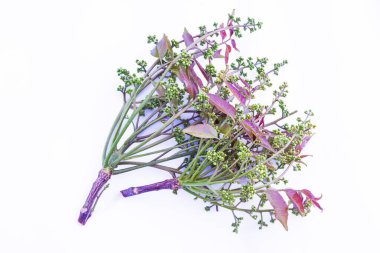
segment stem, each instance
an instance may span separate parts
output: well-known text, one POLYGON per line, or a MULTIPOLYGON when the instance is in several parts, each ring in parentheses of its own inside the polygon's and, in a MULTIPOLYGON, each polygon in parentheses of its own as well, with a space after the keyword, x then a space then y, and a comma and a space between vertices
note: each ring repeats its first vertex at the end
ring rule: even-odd
MULTIPOLYGON (((190 146, 186 148, 182 148, 181 147, 192 143, 197 142, 197 140, 193 140, 193 141, 186 142, 169 148, 163 149, 158 150, 146 153, 136 155, 128 157, 129 158, 124 159, 124 161, 146 156, 160 153, 173 150, 177 148, 181 148, 181 150, 184 151, 189 150, 189 149, 197 147, 196 145, 190 146)), ((136 153, 138 153, 144 150, 140 150, 136 153)))
MULTIPOLYGON (((102 159, 104 160, 106 156, 109 143, 113 134, 114 134, 115 128, 117 124, 120 120, 120 118, 124 109, 124 105, 126 104, 123 104, 123 105, 113 124, 107 138, 103 151, 102 159)), ((104 167, 104 164, 103 165, 104 167)))
MULTIPOLYGON (((135 151, 136 151, 146 144, 148 142, 157 136, 169 125, 176 119, 185 111, 192 106, 192 103, 190 103, 186 106, 180 111, 175 115, 173 116, 161 126, 162 127, 155 132, 155 133, 128 152, 121 156, 116 160, 114 164, 116 164, 122 160, 127 158, 130 155, 136 153, 135 151)), ((193 102, 194 102, 198 99, 197 98, 192 101, 193 102)))
POLYGON ((283 116, 271 122, 264 125, 264 127, 267 127, 271 125, 275 124, 284 119, 293 115, 297 113, 297 111, 297 110, 290 113, 286 116, 283 116))
POLYGON ((169 161, 172 160, 179 158, 185 157, 190 155, 194 153, 190 152, 188 153, 182 153, 184 154, 179 153, 166 158, 158 159, 160 160, 155 160, 138 165, 122 169, 112 171, 112 174, 115 175, 127 172, 141 168, 159 164, 163 162, 169 161))
MULTIPOLYGON (((156 168, 162 170, 172 173, 176 173, 180 174, 181 172, 177 169, 170 167, 162 165, 157 164, 155 165, 150 165, 150 167, 156 168)), ((118 164, 123 165, 143 165, 147 164, 143 162, 127 161, 125 162, 121 162, 118 164)))
POLYGON ((94 207, 98 199, 104 188, 111 176, 111 172, 110 169, 103 169, 101 170, 100 170, 97 178, 93 184, 89 194, 81 210, 80 209, 80 214, 78 220, 80 224, 85 225, 87 221, 91 216, 92 213, 94 209, 94 207))
POLYGON ((161 182, 155 183, 148 185, 136 187, 131 187, 127 189, 121 191, 123 197, 128 197, 148 192, 161 190, 166 189, 177 190, 181 187, 177 178, 172 178, 174 179, 169 179, 161 182))

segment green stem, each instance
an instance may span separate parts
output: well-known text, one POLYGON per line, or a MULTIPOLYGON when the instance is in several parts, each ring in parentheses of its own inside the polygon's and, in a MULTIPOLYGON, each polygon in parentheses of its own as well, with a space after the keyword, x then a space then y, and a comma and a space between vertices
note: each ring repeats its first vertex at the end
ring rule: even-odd
MULTIPOLYGON (((118 158, 119 159, 116 159, 114 163, 115 165, 120 161, 126 158, 130 155, 136 153, 136 152, 139 148, 143 146, 148 142, 157 136, 168 126, 176 119, 185 111, 192 106, 192 103, 189 103, 188 105, 183 108, 183 109, 173 116, 167 121, 152 135, 144 141, 139 144, 131 150, 118 158)), ((197 98, 192 101, 193 102, 194 102, 198 99, 197 98)))
POLYGON ((121 127, 123 123, 125 118, 126 118, 130 108, 135 101, 137 96, 137 94, 136 90, 134 90, 129 99, 127 104, 126 102, 123 107, 125 107, 122 109, 124 109, 121 117, 116 131, 113 138, 112 143, 114 143, 116 138, 118 135, 121 127))
POLYGON ((148 167, 152 165, 156 165, 160 163, 172 160, 179 158, 188 156, 192 154, 191 151, 190 153, 186 153, 182 154, 173 155, 169 157, 157 160, 151 161, 152 162, 143 163, 140 165, 133 166, 131 167, 118 170, 114 170, 113 169, 112 174, 115 175, 131 171, 141 168, 146 167, 148 167))
POLYGON ((125 151, 128 146, 133 139, 137 137, 137 135, 141 133, 143 131, 147 129, 156 123, 164 119, 168 115, 163 115, 146 124, 141 124, 141 128, 136 130, 133 134, 131 134, 120 149, 120 150, 125 151))
POLYGON ((132 152, 132 149, 130 153, 129 151, 127 156, 127 154, 122 156, 123 159, 121 160, 129 159, 129 156, 149 149, 167 141, 174 138, 170 135, 168 136, 167 136, 158 140, 157 141, 145 146, 140 149, 138 149, 132 152))
MULTIPOLYGON (((172 173, 178 173, 176 174, 182 173, 179 170, 174 168, 158 164, 154 165, 153 164, 149 166, 155 168, 162 170, 172 173)), ((118 164, 125 165, 143 165, 146 163, 142 162, 129 161, 127 162, 122 162, 118 164)))
MULTIPOLYGON (((179 148, 185 145, 187 145, 195 142, 198 140, 195 140, 180 144, 173 147, 168 148, 155 151, 150 152, 137 155, 128 157, 127 159, 123 159, 125 160, 123 161, 133 159, 150 155, 164 152, 174 150, 175 148, 179 148)), ((195 145, 193 146, 188 147, 180 150, 183 150, 181 151, 192 149, 190 148, 198 147, 195 145)), ((141 151, 136 152, 137 153, 141 151)))
MULTIPOLYGON (((109 143, 113 134, 114 134, 115 128, 120 119, 121 115, 123 111, 125 103, 123 105, 113 124, 107 138, 103 151, 103 152, 102 158, 103 162, 106 156, 107 151, 109 143)), ((104 165, 103 163, 103 167, 105 167, 104 165)))

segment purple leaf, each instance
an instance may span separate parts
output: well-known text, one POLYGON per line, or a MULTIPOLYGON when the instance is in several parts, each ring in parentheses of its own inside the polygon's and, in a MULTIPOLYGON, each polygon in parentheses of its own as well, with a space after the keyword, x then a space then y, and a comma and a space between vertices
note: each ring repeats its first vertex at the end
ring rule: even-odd
POLYGON ((250 90, 251 86, 251 84, 250 84, 245 80, 243 78, 239 77, 240 81, 250 90))
POLYGON ((204 77, 207 81, 208 83, 212 83, 212 77, 208 74, 200 63, 194 58, 194 61, 198 67, 204 77))
POLYGON ((213 55, 213 58, 224 58, 223 54, 222 56, 221 53, 222 49, 218 49, 220 50, 215 51, 213 55))
POLYGON ((195 125, 192 125, 184 129, 183 132, 190 135, 200 138, 216 138, 218 137, 218 133, 217 132, 211 125, 207 124, 199 124, 195 125))
POLYGON ((283 191, 285 191, 288 197, 292 202, 295 207, 296 207, 298 211, 302 216, 305 215, 305 212, 303 204, 303 200, 302 195, 297 192, 296 190, 290 189, 286 189, 283 191))
POLYGON ((235 40, 233 39, 232 38, 231 43, 232 47, 237 51, 239 51, 239 49, 237 49, 235 40))
POLYGON ((317 198, 308 190, 307 189, 304 189, 300 191, 305 195, 307 199, 311 200, 313 204, 314 205, 320 209, 322 212, 323 210, 323 209, 319 204, 317 201, 321 199, 321 197, 317 198))
MULTIPOLYGON (((222 41, 224 41, 224 40, 227 36, 225 29, 224 29, 220 31, 220 34, 222 38, 222 41)), ((224 28, 224 24, 222 23, 220 26, 220 28, 224 28)))
POLYGON ((245 94, 246 97, 249 97, 250 95, 249 91, 246 89, 245 89, 238 84, 239 83, 234 82, 233 84, 240 92, 245 94))
POLYGON ((233 21, 231 18, 228 22, 228 25, 226 26, 230 27, 229 32, 230 32, 230 37, 233 35, 234 31, 234 30, 235 29, 231 28, 233 25, 233 21))
POLYGON ((172 52, 172 48, 171 47, 170 42, 167 36, 166 37, 165 33, 163 37, 151 51, 152 56, 156 57, 160 59, 163 59, 165 55, 168 51, 171 52, 172 52))
POLYGON ((313 136, 305 136, 300 144, 299 144, 295 147, 296 151, 298 151, 300 153, 306 145, 311 138, 313 136))
POLYGON ((179 69, 179 76, 180 80, 184 83, 187 91, 193 99, 194 98, 195 98, 199 92, 198 87, 188 75, 188 74, 185 68, 181 67, 179 69))
POLYGON ((276 219, 280 221, 280 222, 287 231, 288 229, 287 221, 288 219, 288 208, 287 204, 283 198, 277 190, 273 189, 269 189, 266 191, 266 195, 270 203, 274 209, 276 219))
POLYGON ((258 138, 262 145, 264 147, 271 151, 275 151, 271 146, 269 142, 261 131, 259 127, 253 122, 249 120, 242 120, 241 123, 247 132, 249 136, 252 136, 252 134, 258 138))
POLYGON ((236 113, 236 109, 228 102, 216 95, 208 93, 209 101, 213 106, 214 106, 220 111, 226 114, 232 118, 233 119, 235 119, 236 113))
POLYGON ((189 68, 189 74, 191 79, 195 85, 202 88, 204 87, 203 84, 202 80, 200 79, 194 70, 194 62, 189 68))
POLYGON ((261 85, 260 84, 251 89, 251 84, 247 82, 247 81, 240 77, 240 80, 250 91, 252 93, 259 89, 261 85))
POLYGON ((225 82, 226 85, 235 97, 239 100, 242 105, 245 105, 246 101, 246 97, 232 84, 228 82, 225 82))
POLYGON ((182 37, 185 43, 186 47, 187 47, 193 43, 194 41, 193 37, 188 31, 185 27, 184 30, 182 37))
POLYGON ((262 117, 259 123, 259 126, 264 127, 265 124, 264 119, 266 117, 262 117))
POLYGON ((228 64, 229 59, 229 55, 231 51, 231 46, 230 45, 226 45, 225 58, 225 64, 228 64))

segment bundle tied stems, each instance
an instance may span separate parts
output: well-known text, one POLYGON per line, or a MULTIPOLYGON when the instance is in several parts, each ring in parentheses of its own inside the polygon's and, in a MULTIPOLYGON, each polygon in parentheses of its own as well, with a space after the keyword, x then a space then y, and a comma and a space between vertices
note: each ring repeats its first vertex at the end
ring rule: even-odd
POLYGON ((273 185, 286 184, 285 174, 291 169, 299 171, 307 155, 301 154, 315 127, 309 119, 314 114, 308 110, 304 119, 298 118, 291 124, 290 119, 297 111, 289 112, 284 101, 289 89, 286 82, 273 91, 273 99, 267 104, 260 104, 258 98, 260 93, 272 87, 271 74, 278 75, 280 68, 286 64, 286 60, 274 64, 272 69, 267 70, 268 59, 239 56, 232 60, 232 55, 239 51, 236 41, 246 32, 252 33, 261 28, 262 24, 249 17, 244 23, 233 13, 228 16, 226 24, 215 22, 210 30, 200 25, 200 34, 193 36, 185 29, 181 40, 170 40, 166 34, 159 40, 154 36, 148 36, 148 43, 155 44, 150 54, 157 58, 148 69, 145 60, 137 60, 137 75, 125 69, 119 69, 118 74, 123 83, 118 88, 122 95, 123 105, 112 126, 105 145, 103 155, 103 167, 100 171, 80 212, 79 222, 84 225, 90 217, 100 196, 108 185, 112 176, 147 167, 151 167, 169 173, 170 177, 163 181, 136 187, 131 187, 121 191, 124 198, 148 192, 168 189, 175 192, 182 190, 206 202, 206 210, 222 208, 231 211, 234 219, 232 231, 237 232, 243 218, 237 213, 245 213, 254 219, 258 219, 259 229, 267 225, 264 217, 269 217, 271 222, 278 220, 287 229, 288 212, 304 216, 310 212, 310 207, 314 205, 321 209, 317 198, 307 189, 296 190, 289 188, 273 188, 273 185), (166 162, 180 159, 180 165, 175 167, 169 166, 166 162), (288 201, 282 196, 287 195, 288 201))

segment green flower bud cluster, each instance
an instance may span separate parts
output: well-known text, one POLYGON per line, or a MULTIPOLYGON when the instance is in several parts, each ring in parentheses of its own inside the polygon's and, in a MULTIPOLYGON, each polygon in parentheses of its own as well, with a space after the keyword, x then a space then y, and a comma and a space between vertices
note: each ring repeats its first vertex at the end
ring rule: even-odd
POLYGON ((253 158, 255 158, 256 164, 258 164, 265 161, 266 158, 265 155, 257 155, 253 158))
POLYGON ((231 191, 229 190, 222 190, 220 191, 221 199, 223 203, 224 204, 228 206, 233 206, 235 202, 235 197, 231 191))
POLYGON ((199 26, 200 34, 202 36, 206 34, 207 30, 206 31, 206 26, 202 25, 204 26, 199 26))
POLYGON ((179 48, 179 42, 173 39, 172 38, 171 43, 172 47, 175 48, 179 48))
POLYGON ((314 116, 314 112, 311 110, 307 110, 303 112, 305 113, 305 114, 310 116, 314 116))
POLYGON ((261 67, 264 67, 268 62, 268 58, 265 57, 261 58, 257 57, 257 62, 256 64, 261 67))
POLYGON ((252 184, 247 184, 242 186, 241 191, 240 200, 243 202, 247 202, 247 201, 252 199, 256 192, 252 184))
POLYGON ((227 86, 223 85, 221 85, 220 88, 220 97, 226 100, 227 99, 228 99, 230 95, 230 91, 227 86))
POLYGON ((252 112, 261 113, 263 111, 264 107, 263 105, 259 104, 253 104, 249 106, 249 110, 252 112))
POLYGON ((208 97, 206 93, 202 92, 201 91, 198 95, 198 100, 199 102, 203 102, 208 101, 208 97))
POLYGON ((218 152, 214 150, 208 150, 206 156, 207 159, 214 165, 216 165, 224 161, 226 156, 222 151, 218 151, 218 152))
POLYGON ((211 50, 214 52, 218 50, 218 45, 215 41, 211 46, 211 50))
POLYGON ((233 227, 233 231, 234 233, 238 233, 238 230, 240 226, 241 222, 243 219, 243 217, 236 217, 235 220, 235 222, 230 225, 233 227))
POLYGON ((209 48, 204 52, 203 57, 204 55, 204 59, 213 59, 213 57, 214 51, 210 48, 209 48))
POLYGON ((197 94, 198 100, 194 105, 194 109, 201 112, 203 116, 209 115, 211 111, 212 107, 210 103, 208 101, 208 95, 203 92, 201 92, 197 94))
POLYGON ((170 106, 171 105, 167 105, 163 110, 168 117, 169 117, 173 116, 172 109, 170 106))
POLYGON ((289 116, 289 112, 285 103, 283 100, 279 100, 279 108, 281 109, 282 113, 283 116, 285 117, 289 116))
POLYGON ((122 81, 125 82, 128 80, 130 80, 132 77, 129 71, 123 68, 119 68, 117 71, 117 74, 122 81))
POLYGON ((247 20, 247 24, 249 24, 253 26, 258 26, 259 30, 261 28, 262 24, 262 22, 255 22, 255 19, 253 18, 249 18, 248 16, 247 20))
POLYGON ((188 67, 192 64, 191 55, 190 55, 184 50, 182 50, 181 53, 181 57, 178 61, 180 65, 184 67, 188 67))
POLYGON ((234 30, 234 34, 237 38, 241 38, 243 36, 241 32, 240 28, 235 28, 234 30))
POLYGON ((117 87, 117 91, 123 92, 125 88, 124 86, 120 85, 117 87))
POLYGON ((298 124, 294 125, 288 126, 287 130, 291 133, 293 134, 297 134, 301 136, 301 137, 305 135, 310 135, 313 133, 309 130, 311 130, 316 128, 316 125, 312 124, 309 120, 305 122, 299 122, 298 124))
POLYGON ((288 152, 292 154, 284 154, 283 156, 278 157, 278 162, 282 164, 289 164, 293 162, 294 161, 296 161, 297 157, 293 154, 291 153, 294 153, 294 151, 288 151, 288 152))
POLYGON ((231 76, 226 77, 226 80, 229 82, 236 82, 240 79, 238 77, 234 75, 229 75, 231 76))
POLYGON ((212 108, 211 104, 206 100, 207 101, 202 102, 198 101, 198 102, 193 105, 195 106, 193 106, 195 110, 199 111, 203 114, 209 114, 212 108))
POLYGON ((211 64, 209 64, 207 65, 206 66, 205 70, 210 76, 215 77, 216 77, 217 72, 215 66, 211 64))
POLYGON ((137 68, 137 72, 140 73, 144 73, 146 72, 147 62, 143 60, 136 60, 136 62, 139 67, 137 68))
POLYGON ((153 43, 153 44, 157 44, 158 43, 158 39, 157 39, 156 35, 149 35, 147 39, 148 44, 153 43))
POLYGON ((284 62, 279 63, 275 63, 274 66, 274 74, 277 75, 278 75, 279 71, 280 68, 288 63, 288 61, 286 60, 282 61, 284 62))
POLYGON ((243 57, 241 56, 239 56, 236 60, 236 61, 238 65, 238 67, 243 66, 245 66, 245 61, 243 57))
POLYGON ((272 145, 274 148, 279 149, 283 147, 289 142, 290 138, 288 138, 284 133, 280 133, 274 137, 272 145))
POLYGON ((286 97, 288 93, 287 87, 288 89, 288 85, 285 81, 283 84, 279 86, 279 88, 281 92, 281 97, 286 97))
POLYGON ((117 87, 117 91, 119 91, 123 93, 124 94, 131 94, 133 91, 133 89, 128 89, 126 88, 133 84, 135 88, 136 87, 140 85, 141 85, 144 79, 143 77, 138 77, 136 74, 132 74, 127 70, 123 68, 119 68, 117 71, 117 73, 120 79, 124 82, 124 86, 122 85, 120 85, 117 87))
POLYGON ((267 171, 268 172, 267 166, 261 163, 262 164, 259 164, 255 167, 257 175, 259 180, 262 180, 268 177, 267 171))
POLYGON ((254 61, 253 63, 253 58, 252 57, 248 57, 247 60, 247 65, 250 70, 253 70, 255 66, 254 61))
POLYGON ((222 84, 224 80, 225 76, 224 72, 222 71, 220 71, 217 75, 214 82, 217 84, 222 84))
POLYGON ((166 97, 167 97, 169 101, 182 101, 183 98, 185 93, 185 90, 180 88, 179 87, 177 83, 171 83, 167 88, 166 97))
POLYGON ((144 110, 141 111, 144 111, 146 109, 152 109, 156 108, 160 106, 162 102, 159 98, 155 97, 152 97, 149 101, 144 107, 144 110))
POLYGON ((239 142, 238 145, 238 157, 241 164, 248 162, 252 156, 252 155, 250 151, 246 145, 241 142, 239 142))
POLYGON ((175 139, 178 144, 182 144, 185 140, 185 133, 183 133, 182 129, 179 127, 175 127, 177 128, 174 128, 173 134, 175 139))
POLYGON ((301 171, 301 167, 302 168, 300 163, 297 163, 293 168, 294 171, 301 171))
POLYGON ((258 221, 259 226, 260 224, 259 229, 261 229, 264 227, 267 227, 268 225, 265 221, 261 219, 261 220, 258 221))

